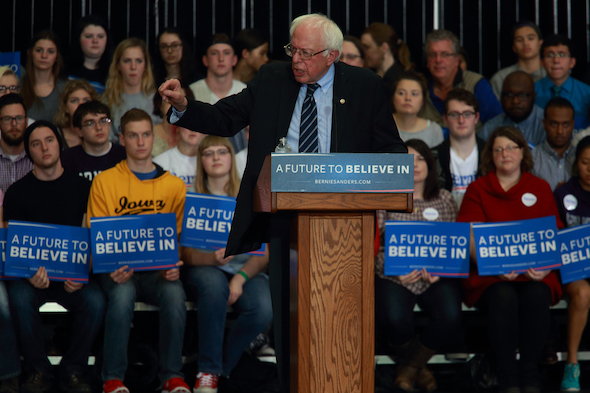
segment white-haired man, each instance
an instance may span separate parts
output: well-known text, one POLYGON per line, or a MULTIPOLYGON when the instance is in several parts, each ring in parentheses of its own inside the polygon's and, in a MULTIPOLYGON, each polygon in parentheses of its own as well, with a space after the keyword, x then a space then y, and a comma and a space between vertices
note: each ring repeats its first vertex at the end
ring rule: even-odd
POLYGON ((289 307, 288 290, 282 290, 281 284, 288 283, 290 215, 257 213, 252 211, 252 194, 265 156, 273 152, 280 138, 286 137, 294 152, 353 152, 408 152, 400 138, 387 103, 387 93, 380 77, 365 69, 338 63, 342 47, 343 36, 338 26, 324 15, 312 14, 296 18, 290 25, 290 43, 285 46, 286 53, 292 57, 292 64, 278 63, 262 66, 254 80, 241 93, 221 100, 213 106, 189 100, 183 95, 178 80, 166 81, 159 89, 161 95, 174 106, 169 112, 171 123, 205 133, 227 136, 233 135, 250 124, 250 137, 246 170, 243 178, 226 253, 233 255, 254 250, 270 240, 270 270, 277 345, 282 391, 288 392, 289 364, 288 360, 289 328, 289 307), (310 101, 314 102, 317 125, 308 141, 307 121, 301 114, 308 94, 307 109, 310 101))

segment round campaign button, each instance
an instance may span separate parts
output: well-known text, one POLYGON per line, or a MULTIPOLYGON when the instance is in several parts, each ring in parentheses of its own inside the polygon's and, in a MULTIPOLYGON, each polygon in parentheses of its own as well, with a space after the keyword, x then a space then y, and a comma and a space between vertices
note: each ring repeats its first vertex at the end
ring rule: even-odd
POLYGON ((429 207, 424 210, 423 215, 424 218, 429 221, 434 221, 439 218, 439 213, 435 208, 429 207))
POLYGON ((563 201, 564 206, 566 210, 571 211, 575 210, 576 209, 578 205, 578 201, 576 197, 572 194, 568 194, 564 196, 563 201))
POLYGON ((537 201, 537 197, 534 194, 530 193, 524 193, 521 198, 522 202, 525 206, 530 207, 534 205, 537 201))

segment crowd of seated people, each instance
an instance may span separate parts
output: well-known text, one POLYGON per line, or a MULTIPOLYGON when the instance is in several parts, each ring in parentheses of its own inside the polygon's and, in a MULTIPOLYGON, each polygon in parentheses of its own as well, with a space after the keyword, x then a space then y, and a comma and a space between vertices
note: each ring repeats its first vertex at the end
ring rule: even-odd
MULTIPOLYGON (((170 104, 156 90, 167 79, 179 79, 186 96, 211 104, 256 85, 258 70, 269 61, 269 41, 258 30, 246 29, 231 37, 221 33, 204 39, 204 52, 197 57, 180 30, 168 27, 155 37, 156 48, 152 55, 143 39, 131 37, 115 43, 102 16, 89 15, 77 22, 72 47, 64 48, 56 34, 48 29, 35 34, 26 49, 26 63, 20 78, 9 68, 0 66, 0 201, 7 196, 1 211, 4 227, 10 219, 88 225, 90 218, 122 214, 114 208, 116 198, 160 193, 181 221, 185 191, 236 197, 248 144, 247 128, 230 138, 212 137, 176 125, 168 115, 170 104), (24 202, 46 206, 53 198, 71 201, 68 207, 88 204, 88 211, 62 215, 59 206, 45 217, 24 202), (64 177, 62 173, 74 174, 87 180, 64 177), (22 196, 37 187, 34 198, 22 196), (49 153, 39 154, 38 141, 49 153), (77 193, 60 196, 73 188, 77 193)), ((436 221, 476 223, 510 221, 553 215, 558 229, 590 223, 590 87, 569 74, 576 64, 572 41, 561 35, 543 36, 538 25, 522 20, 511 30, 516 64, 497 71, 490 80, 466 67, 467 54, 454 33, 443 29, 429 32, 423 44, 424 67, 414 64, 410 50, 390 25, 374 22, 359 37, 344 36, 340 62, 370 70, 382 78, 393 118, 414 159, 414 211, 410 213, 377 212, 378 224, 382 230, 386 221, 425 221, 424 209, 436 209, 436 221), (535 194, 534 206, 523 205, 522 194, 535 194)), ((186 248, 177 267, 160 274, 121 269, 109 274, 91 275, 89 285, 51 282, 42 268, 31 280, 0 281, 0 392, 48 393, 55 384, 68 393, 91 392, 81 366, 102 323, 104 327, 103 393, 125 393, 126 350, 135 300, 160 305, 160 388, 167 393, 190 392, 183 379, 181 351, 186 315, 184 300, 193 300, 199 309, 198 332, 199 364, 194 393, 216 393, 230 376, 245 348, 267 329, 272 320, 267 268, 269 255, 224 257, 224 249, 215 252, 186 248), (73 336, 56 382, 34 335, 42 335, 37 307, 47 301, 58 301, 77 315, 71 322, 88 333, 84 338, 73 336), (226 305, 231 305, 239 316, 225 335, 226 305), (82 303, 89 302, 94 320, 85 315, 82 303)), ((590 307, 590 285, 583 279, 562 286, 555 271, 535 271, 480 277, 473 256, 469 279, 439 278, 422 269, 400 276, 385 276, 383 266, 383 238, 375 262, 376 327, 399 363, 394 383, 404 391, 437 389, 436 379, 426 364, 461 325, 461 302, 479 308, 486 316, 489 342, 501 393, 535 393, 541 390, 537 368, 550 330, 549 308, 564 296, 568 299, 568 351, 561 389, 579 392, 580 369, 577 354, 590 307), (430 320, 417 336, 411 316, 417 303, 430 320)))

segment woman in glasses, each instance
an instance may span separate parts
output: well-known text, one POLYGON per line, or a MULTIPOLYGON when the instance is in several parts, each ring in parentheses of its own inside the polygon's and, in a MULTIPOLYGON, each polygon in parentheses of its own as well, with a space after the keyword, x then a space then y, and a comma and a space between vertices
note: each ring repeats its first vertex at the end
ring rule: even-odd
MULTIPOLYGON (((267 328, 272 319, 272 311, 268 278, 263 272, 268 264, 268 254, 261 256, 254 256, 245 254, 224 258, 225 248, 214 251, 196 249, 184 247, 182 259, 189 268, 185 271, 185 286, 188 295, 196 299, 198 311, 198 373, 194 393, 217 391, 217 386, 220 375, 225 382, 241 356, 244 349, 262 332, 267 328), (226 313, 229 304, 239 315, 230 328, 224 341, 226 313)), ((200 142, 198 150, 195 189, 198 193, 237 197, 240 182, 236 170, 234 150, 228 139, 216 136, 207 136, 200 142)))
POLYGON ((396 123, 401 139, 405 141, 411 139, 419 139, 424 141, 431 149, 444 141, 442 128, 437 123, 419 116, 423 108, 428 92, 426 81, 422 75, 414 71, 410 70, 401 72, 393 83, 392 87, 394 92, 392 99, 393 109, 393 117, 396 123))
MULTIPOLYGON (((540 271, 530 268, 521 274, 513 272, 497 276, 480 276, 477 271, 474 240, 472 240, 470 277, 464 281, 465 303, 469 306, 476 306, 487 314, 488 337, 500 387, 501 393, 540 393, 538 367, 544 345, 548 337, 550 322, 550 306, 558 302, 562 293, 560 284, 555 273, 549 270, 540 271), (517 347, 521 358, 516 360, 517 347)), ((533 164, 527 142, 516 128, 505 126, 495 129, 482 152, 482 170, 483 176, 470 184, 463 199, 457 220, 459 222, 502 222, 551 216, 555 217, 558 229, 563 227, 551 189, 547 182, 530 174, 533 164)))
POLYGON ((342 51, 340 61, 349 65, 359 67, 364 67, 365 63, 365 60, 363 48, 361 41, 356 37, 348 35, 345 35, 343 40, 342 51))
POLYGON ((181 32, 173 26, 162 31, 158 37, 157 41, 158 45, 153 57, 154 63, 154 73, 155 79, 158 85, 169 79, 179 79, 185 87, 203 77, 197 70, 191 47, 189 42, 185 40, 181 32))
POLYGON ((61 134, 64 148, 65 149, 79 145, 81 141, 80 135, 75 130, 73 124, 73 115, 80 104, 92 101, 98 101, 99 97, 95 89, 86 80, 81 79, 77 80, 70 80, 65 86, 59 101, 59 108, 57 113, 52 122, 58 127, 61 134))
POLYGON ((18 77, 12 69, 6 66, 2 66, 0 69, 0 98, 6 94, 15 93, 19 94, 20 90, 18 77))

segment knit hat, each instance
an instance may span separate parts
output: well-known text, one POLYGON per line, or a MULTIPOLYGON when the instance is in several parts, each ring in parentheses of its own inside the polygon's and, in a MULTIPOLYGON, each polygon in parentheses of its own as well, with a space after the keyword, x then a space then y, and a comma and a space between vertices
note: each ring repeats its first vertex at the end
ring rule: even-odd
POLYGON ((36 129, 40 127, 46 127, 51 129, 54 133, 59 143, 60 149, 60 153, 63 149, 63 143, 62 138, 58 130, 55 125, 48 121, 42 120, 38 120, 31 124, 25 131, 23 139, 25 152, 27 157, 32 161, 29 148, 29 142, 32 132, 36 129))

